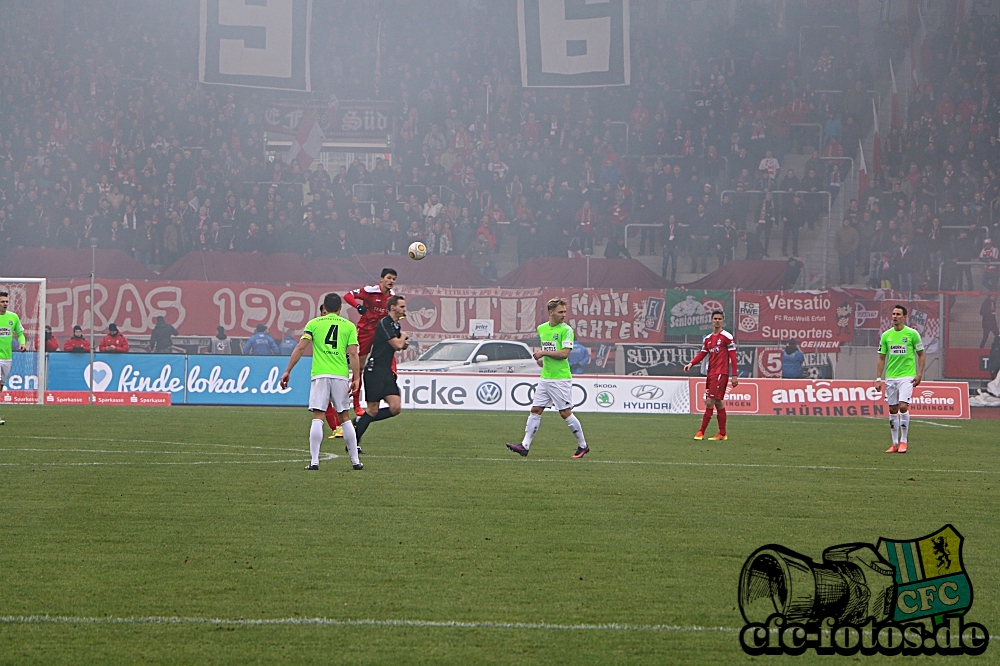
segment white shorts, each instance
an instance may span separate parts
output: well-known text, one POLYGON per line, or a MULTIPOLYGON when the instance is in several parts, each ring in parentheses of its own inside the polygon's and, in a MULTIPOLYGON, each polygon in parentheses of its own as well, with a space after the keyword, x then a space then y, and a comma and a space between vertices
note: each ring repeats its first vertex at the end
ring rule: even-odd
POLYGON ((885 400, 890 406, 894 406, 902 402, 909 404, 911 401, 915 378, 910 377, 904 378, 891 378, 885 380, 884 393, 885 400))
POLYGON ((4 360, 0 360, 0 383, 3 387, 7 386, 9 377, 11 373, 12 363, 12 359, 6 359, 4 360))
POLYGON ((552 407, 560 411, 572 408, 572 380, 564 379, 540 379, 535 389, 532 403, 532 407, 541 407, 545 408, 552 407))
POLYGON ((350 394, 350 384, 347 377, 316 377, 311 380, 309 403, 309 410, 326 411, 331 402, 338 413, 351 409, 353 404, 350 394))

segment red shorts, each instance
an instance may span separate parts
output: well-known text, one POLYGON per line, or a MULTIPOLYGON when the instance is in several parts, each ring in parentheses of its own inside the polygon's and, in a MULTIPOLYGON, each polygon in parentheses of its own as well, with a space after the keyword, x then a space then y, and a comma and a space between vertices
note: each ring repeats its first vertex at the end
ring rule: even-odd
POLYGON ((359 329, 358 332, 359 356, 366 356, 370 354, 375 334, 375 329, 370 330, 359 329))
POLYGON ((729 381, 729 375, 716 375, 710 375, 706 377, 706 399, 724 400, 729 381))

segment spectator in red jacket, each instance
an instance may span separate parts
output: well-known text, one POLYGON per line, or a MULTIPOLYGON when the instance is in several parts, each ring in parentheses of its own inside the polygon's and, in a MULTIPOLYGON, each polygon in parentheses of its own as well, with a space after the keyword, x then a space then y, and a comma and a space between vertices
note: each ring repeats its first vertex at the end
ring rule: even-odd
POLYGON ((116 323, 109 323, 109 333, 103 337, 99 345, 99 351, 103 352, 124 353, 129 352, 129 344, 127 339, 124 335, 120 334, 116 323))
POLYGON ((50 325, 45 325, 45 352, 55 352, 59 351, 59 344, 58 339, 54 336, 50 325))
POLYGON ((83 336, 82 327, 76 324, 73 329, 73 333, 72 337, 68 338, 63 348, 65 352, 90 353, 90 344, 88 339, 83 336))

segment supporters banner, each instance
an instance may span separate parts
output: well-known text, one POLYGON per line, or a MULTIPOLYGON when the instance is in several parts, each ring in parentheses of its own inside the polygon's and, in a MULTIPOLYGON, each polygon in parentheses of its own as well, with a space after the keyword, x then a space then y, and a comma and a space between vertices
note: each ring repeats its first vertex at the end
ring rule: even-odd
MULTIPOLYGON (((732 413, 795 417, 818 416, 871 417, 888 415, 888 408, 882 393, 877 391, 872 381, 837 380, 741 379, 735 388, 730 386, 725 399, 727 412, 732 413)), ((941 419, 968 419, 970 415, 968 383, 959 382, 928 382, 914 389, 910 409, 911 414, 918 417, 941 419)), ((692 413, 704 412, 705 380, 691 379, 692 413)))
MULTIPOLYGON (((440 409, 463 410, 526 411, 530 409, 539 377, 524 375, 491 375, 456 373, 399 372, 398 382, 403 409, 440 409)), ((684 380, 668 380, 653 378, 634 379, 618 377, 576 376, 573 380, 572 396, 575 412, 686 414, 689 409, 688 381, 684 380)))
MULTIPOLYGON (((624 366, 619 370, 620 374, 635 376, 688 376, 683 370, 684 365, 692 361, 701 349, 700 345, 668 344, 621 344, 624 366)), ((751 377, 755 366, 756 349, 752 347, 741 348, 737 345, 737 363, 740 377, 751 377)), ((689 374, 693 376, 703 376, 707 366, 707 358, 699 365, 692 368, 689 374)))
POLYGON ((706 335, 712 330, 711 313, 716 310, 726 313, 728 320, 730 311, 729 306, 732 292, 719 290, 693 290, 689 291, 669 290, 666 294, 667 321, 666 328, 666 335, 676 336, 683 335, 706 335))
MULTIPOLYGON (((394 104, 390 102, 366 101, 346 101, 332 104, 309 105, 327 141, 344 143, 362 141, 366 142, 379 141, 385 143, 389 135, 394 134, 393 113, 394 104)), ((266 105, 262 114, 262 128, 271 139, 277 135, 294 137, 305 114, 306 106, 296 102, 271 101, 266 105)))
POLYGON ((630 84, 630 27, 629 0, 517 0, 522 87, 587 87, 626 86, 630 84))
POLYGON ((737 341, 780 343, 794 338, 804 350, 837 350, 842 343, 849 343, 853 337, 854 325, 854 295, 840 290, 823 291, 780 292, 737 292, 737 341))
POLYGON ((549 298, 560 297, 568 301, 567 323, 572 327, 578 340, 588 342, 627 342, 646 341, 659 342, 663 340, 665 300, 663 290, 641 290, 592 289, 580 290, 555 290, 549 289, 541 301, 536 325, 546 318, 545 303, 549 298))
MULTIPOLYGON (((803 352, 804 360, 802 367, 802 378, 809 379, 832 379, 834 376, 837 354, 829 352, 803 352)), ((760 378, 782 378, 782 348, 768 347, 758 347, 756 351, 757 366, 754 376, 760 378)))
POLYGON ((310 58, 310 40, 312 0, 201 0, 199 69, 200 81, 206 83, 303 91, 311 91, 310 58))

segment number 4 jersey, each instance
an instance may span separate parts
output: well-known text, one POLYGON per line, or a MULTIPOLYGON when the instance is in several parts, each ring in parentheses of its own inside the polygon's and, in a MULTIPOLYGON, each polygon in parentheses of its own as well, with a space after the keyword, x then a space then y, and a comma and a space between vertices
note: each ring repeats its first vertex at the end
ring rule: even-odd
POLYGON ((351 345, 358 345, 357 328, 351 321, 336 314, 329 314, 309 320, 303 332, 302 337, 312 342, 313 355, 312 360, 311 377, 349 377, 350 373, 347 357, 347 348, 351 345))

